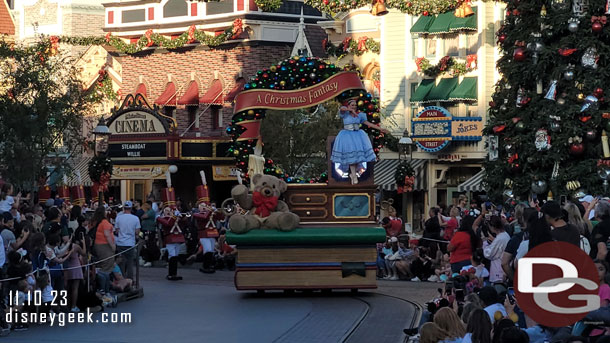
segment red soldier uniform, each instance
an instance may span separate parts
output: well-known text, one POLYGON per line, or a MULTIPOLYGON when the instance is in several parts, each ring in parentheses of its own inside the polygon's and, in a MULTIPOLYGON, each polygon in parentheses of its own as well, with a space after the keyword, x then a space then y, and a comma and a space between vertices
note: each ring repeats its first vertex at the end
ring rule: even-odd
POLYGON ((164 242, 168 253, 168 272, 167 279, 173 281, 182 279, 183 278, 177 275, 177 266, 181 249, 185 240, 183 230, 180 226, 180 222, 176 216, 174 216, 170 207, 165 207, 161 217, 157 218, 157 222, 162 226, 164 242))

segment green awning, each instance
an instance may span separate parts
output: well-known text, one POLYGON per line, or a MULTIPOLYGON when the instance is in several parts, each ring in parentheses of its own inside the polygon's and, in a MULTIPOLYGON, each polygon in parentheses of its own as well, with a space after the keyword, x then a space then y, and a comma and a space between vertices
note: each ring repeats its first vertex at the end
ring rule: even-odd
POLYGON ((418 20, 416 22, 411 28, 410 33, 413 34, 425 34, 427 33, 431 23, 433 22, 435 17, 433 16, 420 16, 418 20))
POLYGON ((453 11, 439 14, 434 20, 430 26, 429 25, 428 33, 433 34, 437 34, 450 33, 449 29, 451 24, 456 18, 453 11))
POLYGON ((455 18, 451 23, 449 27, 450 32, 465 30, 463 31, 477 31, 477 7, 472 7, 474 14, 464 18, 459 18, 455 17, 455 18))
POLYGON ((456 87, 458 83, 458 78, 442 78, 438 85, 431 90, 425 100, 429 102, 440 101, 449 101, 449 96, 456 87))
POLYGON ((411 94, 410 102, 416 103, 418 102, 422 102, 426 100, 426 98, 435 85, 435 80, 433 79, 424 79, 418 86, 413 94, 411 94))
POLYGON ((477 77, 465 77, 462 81, 449 95, 449 100, 454 101, 476 101, 478 97, 477 96, 477 77))

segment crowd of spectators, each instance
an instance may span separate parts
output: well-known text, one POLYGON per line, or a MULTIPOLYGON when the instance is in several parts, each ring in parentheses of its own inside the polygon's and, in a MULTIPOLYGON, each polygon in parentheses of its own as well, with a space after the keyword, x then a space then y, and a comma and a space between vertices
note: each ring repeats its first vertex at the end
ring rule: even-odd
MULTIPOLYGON (((416 240, 400 233, 394 236, 389 233, 387 242, 378 248, 379 278, 397 280, 442 282, 438 297, 429 302, 419 327, 405 330, 413 341, 428 342, 540 342, 610 342, 610 330, 610 285, 609 263, 610 259, 610 201, 586 195, 577 201, 561 203, 550 200, 541 205, 536 201, 503 206, 473 201, 466 207, 466 199, 460 198, 459 204, 446 210, 440 207, 430 209, 422 237, 416 240), (566 242, 579 247, 594 260, 599 276, 601 307, 573 326, 556 328, 539 325, 521 311, 514 296, 513 285, 516 262, 537 245, 552 241, 566 242)), ((389 217, 386 221, 397 220, 389 217)))

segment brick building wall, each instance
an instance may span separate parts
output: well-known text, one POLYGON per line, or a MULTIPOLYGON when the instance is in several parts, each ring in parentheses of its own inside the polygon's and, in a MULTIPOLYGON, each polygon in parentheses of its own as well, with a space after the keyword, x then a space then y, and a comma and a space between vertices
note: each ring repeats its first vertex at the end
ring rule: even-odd
MULTIPOLYGON (((148 97, 151 104, 161 95, 165 88, 169 74, 176 86, 178 99, 183 95, 191 79, 191 72, 194 72, 195 80, 199 86, 199 93, 200 97, 206 92, 214 78, 214 72, 217 72, 227 92, 233 88, 239 73, 247 80, 259 70, 289 57, 292 47, 288 45, 241 45, 233 47, 214 49, 195 49, 190 51, 180 52, 155 53, 144 56, 125 56, 121 57, 123 94, 133 93, 140 82, 140 76, 147 87, 148 97)), ((226 135, 225 130, 232 117, 232 104, 225 103, 221 109, 222 121, 221 128, 212 131, 212 120, 211 111, 207 110, 200 118, 199 131, 202 136, 213 136, 226 135)), ((186 130, 190 123, 188 119, 188 112, 185 107, 179 105, 174 114, 180 134, 186 130)), ((205 109, 206 105, 200 105, 197 113, 205 109)), ((193 136, 195 131, 191 131, 187 136, 193 136)))

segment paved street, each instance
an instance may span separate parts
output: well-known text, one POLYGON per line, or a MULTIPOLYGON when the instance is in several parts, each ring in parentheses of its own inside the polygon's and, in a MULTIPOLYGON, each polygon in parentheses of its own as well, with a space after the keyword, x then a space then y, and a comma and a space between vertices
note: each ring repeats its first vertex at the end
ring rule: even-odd
POLYGON ((142 269, 142 282, 145 294, 143 298, 119 304, 112 312, 128 312, 132 314, 132 324, 74 324, 63 327, 53 327, 34 325, 26 332, 12 332, 10 336, 1 338, 0 341, 15 342, 155 342, 165 339, 179 342, 368 342, 373 339, 385 342, 404 342, 403 328, 410 325, 419 316, 418 309, 411 301, 421 304, 433 297, 437 284, 380 281, 380 289, 354 295, 348 292, 319 293, 286 295, 280 292, 259 296, 252 292, 238 292, 233 288, 233 272, 218 272, 213 275, 203 275, 195 269, 185 269, 180 272, 186 279, 181 282, 169 282, 164 279, 165 270, 161 268, 142 269))

